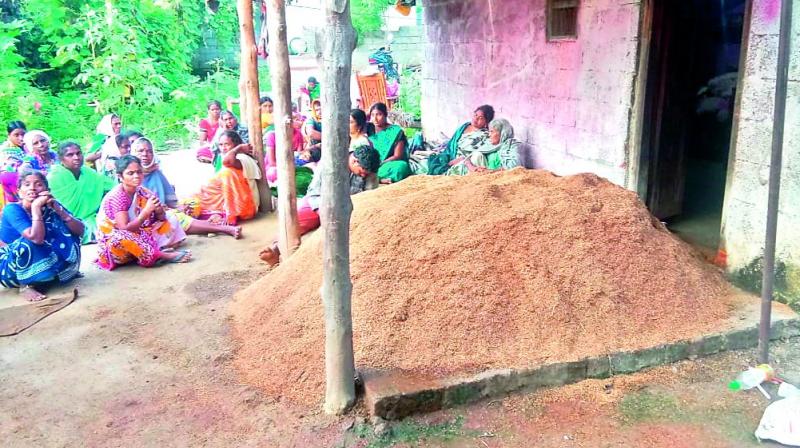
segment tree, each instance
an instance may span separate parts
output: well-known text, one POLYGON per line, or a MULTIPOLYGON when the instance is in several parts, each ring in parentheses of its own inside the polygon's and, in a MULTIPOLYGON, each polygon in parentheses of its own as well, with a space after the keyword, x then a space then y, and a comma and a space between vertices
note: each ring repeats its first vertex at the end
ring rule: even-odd
POLYGON ((326 382, 325 412, 339 414, 347 410, 355 400, 354 377, 355 373, 352 338, 351 303, 352 286, 349 269, 349 226, 352 207, 350 196, 348 158, 349 133, 350 83, 352 55, 355 45, 355 32, 351 24, 349 0, 328 0, 325 7, 326 25, 324 32, 323 63, 323 77, 321 88, 323 111, 322 188, 321 221, 324 236, 323 255, 323 278, 322 295, 324 307, 326 344, 325 348, 326 382))
POLYGON ((295 170, 292 143, 291 77, 290 72, 285 11, 285 0, 270 0, 268 18, 270 65, 273 88, 276 146, 276 159, 278 171, 278 180, 279 248, 282 257, 288 257, 296 250, 300 243, 296 202, 295 170))

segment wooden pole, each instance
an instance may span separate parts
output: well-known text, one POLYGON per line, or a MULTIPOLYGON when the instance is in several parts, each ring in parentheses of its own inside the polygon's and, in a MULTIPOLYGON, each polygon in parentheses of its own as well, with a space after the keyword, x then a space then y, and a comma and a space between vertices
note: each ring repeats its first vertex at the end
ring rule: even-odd
POLYGON ((349 225, 352 208, 348 164, 350 93, 350 83, 352 56, 355 44, 355 31, 351 25, 349 0, 326 0, 325 5, 326 22, 323 55, 323 70, 321 93, 323 107, 322 158, 321 162, 322 182, 321 224, 324 234, 323 257, 323 282, 322 291, 325 320, 325 331, 326 393, 324 411, 330 414, 344 413, 355 401, 354 376, 355 372, 352 340, 351 297, 352 286, 349 269, 349 225))
POLYGON ((268 0, 269 12, 267 16, 269 33, 270 74, 272 79, 274 107, 273 111, 276 141, 276 154, 278 174, 278 239, 281 258, 290 257, 300 244, 300 240, 296 202, 297 198, 295 179, 294 153, 292 147, 293 137, 291 99, 291 82, 285 10, 285 0, 268 0))
POLYGON ((771 310, 775 273, 775 263, 780 187, 786 111, 792 36, 792 0, 782 0, 781 5, 781 12, 778 53, 771 157, 768 188, 767 221, 762 277, 762 293, 761 314, 759 330, 758 359, 761 364, 769 364, 769 349, 771 318, 771 310))
POLYGON ((253 156, 257 161, 262 174, 261 178, 257 181, 259 193, 259 211, 272 211, 271 193, 267 186, 263 162, 264 157, 259 102, 259 93, 257 59, 257 49, 255 41, 252 0, 238 0, 237 7, 240 28, 241 58, 240 73, 244 80, 246 107, 241 118, 247 123, 250 139, 250 143, 253 148, 253 156))

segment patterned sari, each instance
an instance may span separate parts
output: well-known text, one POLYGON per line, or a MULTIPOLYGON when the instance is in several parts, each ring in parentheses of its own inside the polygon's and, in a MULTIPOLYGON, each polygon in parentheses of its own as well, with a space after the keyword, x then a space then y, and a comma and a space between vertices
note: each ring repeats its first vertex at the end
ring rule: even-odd
POLYGON ((4 242, 8 244, 0 248, 0 284, 8 288, 34 284, 46 283, 55 281, 65 283, 75 278, 79 272, 81 256, 80 247, 80 236, 73 235, 62 219, 51 208, 44 208, 42 217, 45 228, 45 241, 41 244, 35 244, 22 236, 21 232, 32 225, 31 218, 19 203, 7 205, 1 224, 4 235, 15 234, 16 239, 4 242))
POLYGON ((96 234, 98 245, 98 258, 96 262, 101 269, 112 270, 117 266, 129 263, 135 260, 140 265, 146 267, 153 266, 160 257, 162 248, 175 245, 185 239, 186 235, 174 215, 168 213, 165 220, 159 220, 154 212, 141 225, 138 232, 116 229, 115 217, 117 212, 126 211, 130 220, 136 219, 150 197, 156 197, 154 193, 142 187, 138 188, 131 199, 120 184, 110 191, 104 198, 97 216, 97 229, 96 234))

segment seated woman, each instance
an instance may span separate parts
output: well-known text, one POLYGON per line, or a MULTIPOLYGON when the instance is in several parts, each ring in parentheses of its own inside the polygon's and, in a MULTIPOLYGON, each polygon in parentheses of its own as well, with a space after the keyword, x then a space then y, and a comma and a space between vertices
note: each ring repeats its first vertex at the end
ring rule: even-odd
POLYGON ((23 170, 20 174, 18 188, 21 202, 6 205, 0 224, 0 238, 6 245, 0 248, 0 284, 8 288, 16 287, 29 301, 38 301, 46 297, 39 289, 49 284, 68 282, 79 275, 80 259, 80 239, 85 229, 83 223, 74 217, 56 200, 49 193, 47 180, 42 173, 31 170, 23 170))
POLYGON ((220 117, 222 109, 221 103, 215 99, 207 103, 207 117, 201 120, 198 127, 199 145, 196 155, 197 160, 204 163, 211 163, 213 159, 213 154, 211 150, 211 144, 215 136, 220 125, 220 117))
POLYGON ((68 141, 61 144, 58 149, 60 164, 54 165, 47 175, 51 193, 61 203, 75 216, 83 222, 86 228, 81 240, 84 245, 95 241, 96 217, 104 195, 116 186, 116 181, 106 176, 101 175, 84 164, 84 158, 80 146, 74 142, 68 141))
MULTIPOLYGON (((319 160, 317 151, 317 157, 315 158, 311 151, 305 151, 305 141, 300 130, 303 124, 303 120, 298 112, 293 114, 292 128, 293 132, 292 139, 292 147, 296 167, 295 170, 295 178, 296 192, 299 197, 305 195, 309 184, 313 176, 313 170, 305 165, 311 162, 315 162, 319 160)), ((276 131, 272 130, 266 133, 264 141, 265 151, 264 165, 267 180, 271 187, 277 183, 278 173, 277 166, 276 135, 276 131)), ((273 191, 277 194, 277 188, 273 191)))
POLYGON ((207 219, 213 222, 224 222, 230 225, 236 225, 238 221, 253 218, 258 210, 258 190, 255 180, 260 178, 260 172, 256 161, 251 157, 252 148, 243 142, 239 134, 232 130, 227 130, 222 133, 219 140, 219 145, 222 152, 222 168, 201 189, 200 193, 194 197, 184 202, 183 207, 185 213, 195 218, 207 219))
POLYGON ((203 220, 195 219, 176 209, 178 205, 178 199, 174 188, 160 169, 155 159, 152 142, 143 137, 136 140, 132 147, 132 154, 140 159, 144 173, 143 186, 155 194, 163 205, 167 207, 167 214, 174 216, 180 224, 182 229, 188 234, 198 234, 221 233, 230 235, 237 239, 241 237, 241 226, 222 225, 203 220))
MULTIPOLYGON (((368 145, 361 145, 356 147, 350 152, 348 166, 350 171, 349 182, 350 195, 377 188, 378 184, 376 173, 380 164, 380 158, 376 150, 368 145)), ((320 227, 320 217, 318 211, 321 206, 321 189, 322 175, 320 171, 314 175, 305 197, 298 201, 298 220, 300 236, 320 227)), ((276 236, 273 242, 259 253, 259 257, 271 266, 276 265, 281 257, 276 236)))
POLYGON ((489 124, 489 141, 492 145, 475 148, 470 152, 468 148, 460 150, 459 155, 451 162, 451 166, 446 175, 465 175, 470 172, 489 171, 504 169, 511 169, 520 165, 518 153, 520 142, 513 138, 514 132, 510 123, 504 119, 496 119, 489 124))
POLYGON ((262 132, 267 132, 273 129, 273 125, 274 121, 273 116, 274 104, 272 99, 268 96, 264 96, 259 99, 260 108, 261 124, 262 132))
POLYGON ((376 103, 370 109, 370 119, 375 128, 375 134, 369 137, 373 145, 380 155, 382 162, 377 174, 382 183, 391 183, 400 181, 412 174, 406 153, 407 141, 404 131, 400 126, 387 123, 388 111, 385 103, 376 103))
POLYGON ((431 155, 423 167, 427 174, 434 175, 444 174, 463 157, 467 157, 473 153, 490 150, 494 147, 489 140, 487 125, 494 119, 494 109, 488 105, 484 105, 477 108, 474 112, 472 120, 459 127, 448 143, 444 151, 440 153, 431 155))
POLYGON ((8 136, 7 140, 0 144, 0 183, 3 189, 2 200, 0 200, 0 211, 5 203, 17 202, 18 168, 22 163, 26 153, 24 149, 24 136, 27 131, 24 123, 20 121, 12 121, 7 125, 8 136))
POLYGON ((58 163, 58 157, 56 153, 50 150, 51 139, 44 131, 38 130, 33 130, 25 134, 24 140, 26 148, 28 148, 28 153, 23 159, 21 169, 27 169, 39 171, 46 175, 50 169, 58 163))
POLYGON ((188 262, 192 254, 187 250, 170 251, 164 250, 176 248, 187 236, 175 218, 168 216, 165 209, 156 195, 142 186, 144 175, 140 160, 133 155, 125 155, 117 161, 117 173, 121 182, 104 197, 97 215, 97 225, 96 236, 98 244, 98 258, 96 262, 101 269, 112 270, 120 265, 136 261, 140 266, 149 267, 159 262, 188 262))
POLYGON ((367 117, 364 111, 360 109, 352 109, 350 113, 349 126, 350 143, 349 146, 351 153, 357 146, 368 146, 372 147, 373 145, 369 137, 371 134, 371 124, 367 121, 367 117))
POLYGON ((308 143, 308 148, 320 146, 322 138, 322 128, 321 105, 320 100, 313 100, 311 104, 310 118, 306 122, 304 126, 304 130, 308 143))
MULTIPOLYGON (((97 167, 97 161, 101 159, 104 153, 111 153, 116 151, 116 142, 114 137, 120 134, 122 124, 120 117, 115 114, 107 114, 101 120, 96 128, 96 134, 93 139, 92 144, 89 148, 85 157, 86 163, 93 167, 97 167)), ((97 170, 102 172, 102 162, 97 170)))
POLYGON ((213 154, 213 159, 212 163, 215 167, 215 171, 219 171, 222 167, 223 152, 221 151, 220 144, 220 138, 225 131, 232 131, 238 134, 243 143, 249 143, 249 132, 247 128, 248 127, 240 126, 237 118, 231 111, 224 111, 221 116, 221 124, 213 140, 211 149, 213 154))

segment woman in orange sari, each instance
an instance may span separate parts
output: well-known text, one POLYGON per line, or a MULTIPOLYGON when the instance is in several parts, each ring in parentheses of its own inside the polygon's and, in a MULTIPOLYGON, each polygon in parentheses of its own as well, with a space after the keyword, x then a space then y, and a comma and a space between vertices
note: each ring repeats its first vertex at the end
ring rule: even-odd
POLYGON ((223 132, 219 139, 219 146, 222 152, 222 169, 217 172, 201 190, 199 194, 183 203, 183 208, 185 213, 195 218, 204 219, 214 222, 223 222, 230 225, 236 225, 239 220, 245 220, 253 218, 258 210, 258 191, 255 180, 260 178, 260 172, 256 161, 251 157, 252 149, 250 145, 244 143, 237 132, 228 130, 223 132))

